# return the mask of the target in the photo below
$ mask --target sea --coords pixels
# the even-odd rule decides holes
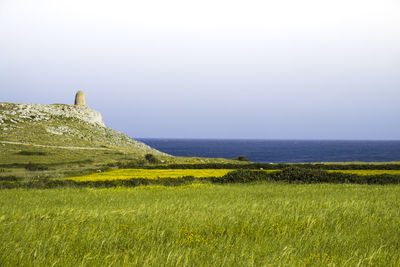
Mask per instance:
[[[253,162],[272,163],[290,163],[325,162],[350,162],[354,161],[373,162],[377,162],[396,161],[400,160],[400,141],[376,141],[308,140],[268,140],[240,139],[236,140],[230,139],[173,139],[139,138],[138,140],[143,142],[156,149],[175,156],[188,156],[222,158],[231,159],[239,155],[243,155]]]

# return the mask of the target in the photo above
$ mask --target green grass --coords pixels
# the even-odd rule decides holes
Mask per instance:
[[[278,183],[262,183],[264,184],[228,185],[194,184],[189,186],[171,187],[154,186],[150,187],[106,189],[75,189],[71,188],[44,190],[26,190],[20,189],[0,191],[0,262],[5,266],[96,266],[146,265],[155,266],[169,265],[208,266],[250,266],[281,265],[347,266],[351,265],[370,266],[395,266],[400,264],[400,186],[337,185],[327,184],[301,185]]]

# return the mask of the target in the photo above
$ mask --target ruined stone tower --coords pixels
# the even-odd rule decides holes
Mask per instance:
[[[75,105],[77,105],[86,106],[85,99],[85,95],[82,91],[78,91],[76,94],[75,99]]]

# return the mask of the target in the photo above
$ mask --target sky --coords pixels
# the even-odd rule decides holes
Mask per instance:
[[[161,0],[131,1],[73,0],[66,1],[44,0],[0,0],[0,102],[37,103],[49,104],[60,103],[73,104],[75,91],[84,90],[88,106],[101,112],[108,127],[122,131],[132,137],[151,138],[224,138],[393,140],[400,140],[400,0],[277,0],[273,1],[263,0]]]

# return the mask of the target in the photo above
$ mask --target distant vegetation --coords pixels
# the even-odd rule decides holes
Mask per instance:
[[[251,160],[247,159],[247,157],[243,155],[240,155],[232,159],[235,160],[241,161],[245,161],[249,162]]]
[[[21,151],[16,154],[30,156],[34,155],[43,156],[47,155],[47,153],[46,152],[38,151]]]
[[[349,173],[345,173],[341,171],[327,171],[319,169],[311,169],[295,167],[287,167],[280,170],[262,170],[240,169],[236,170],[220,169],[138,169],[106,171],[98,169],[96,173],[62,179],[52,179],[47,176],[42,178],[38,176],[33,179],[21,179],[17,182],[9,183],[5,180],[0,183],[0,188],[35,188],[76,187],[116,187],[121,186],[134,187],[142,185],[178,185],[194,183],[214,183],[218,184],[237,183],[264,182],[307,183],[307,184],[320,183],[374,184],[400,184],[400,172],[391,170],[369,174],[364,171],[357,171],[359,174]]]

